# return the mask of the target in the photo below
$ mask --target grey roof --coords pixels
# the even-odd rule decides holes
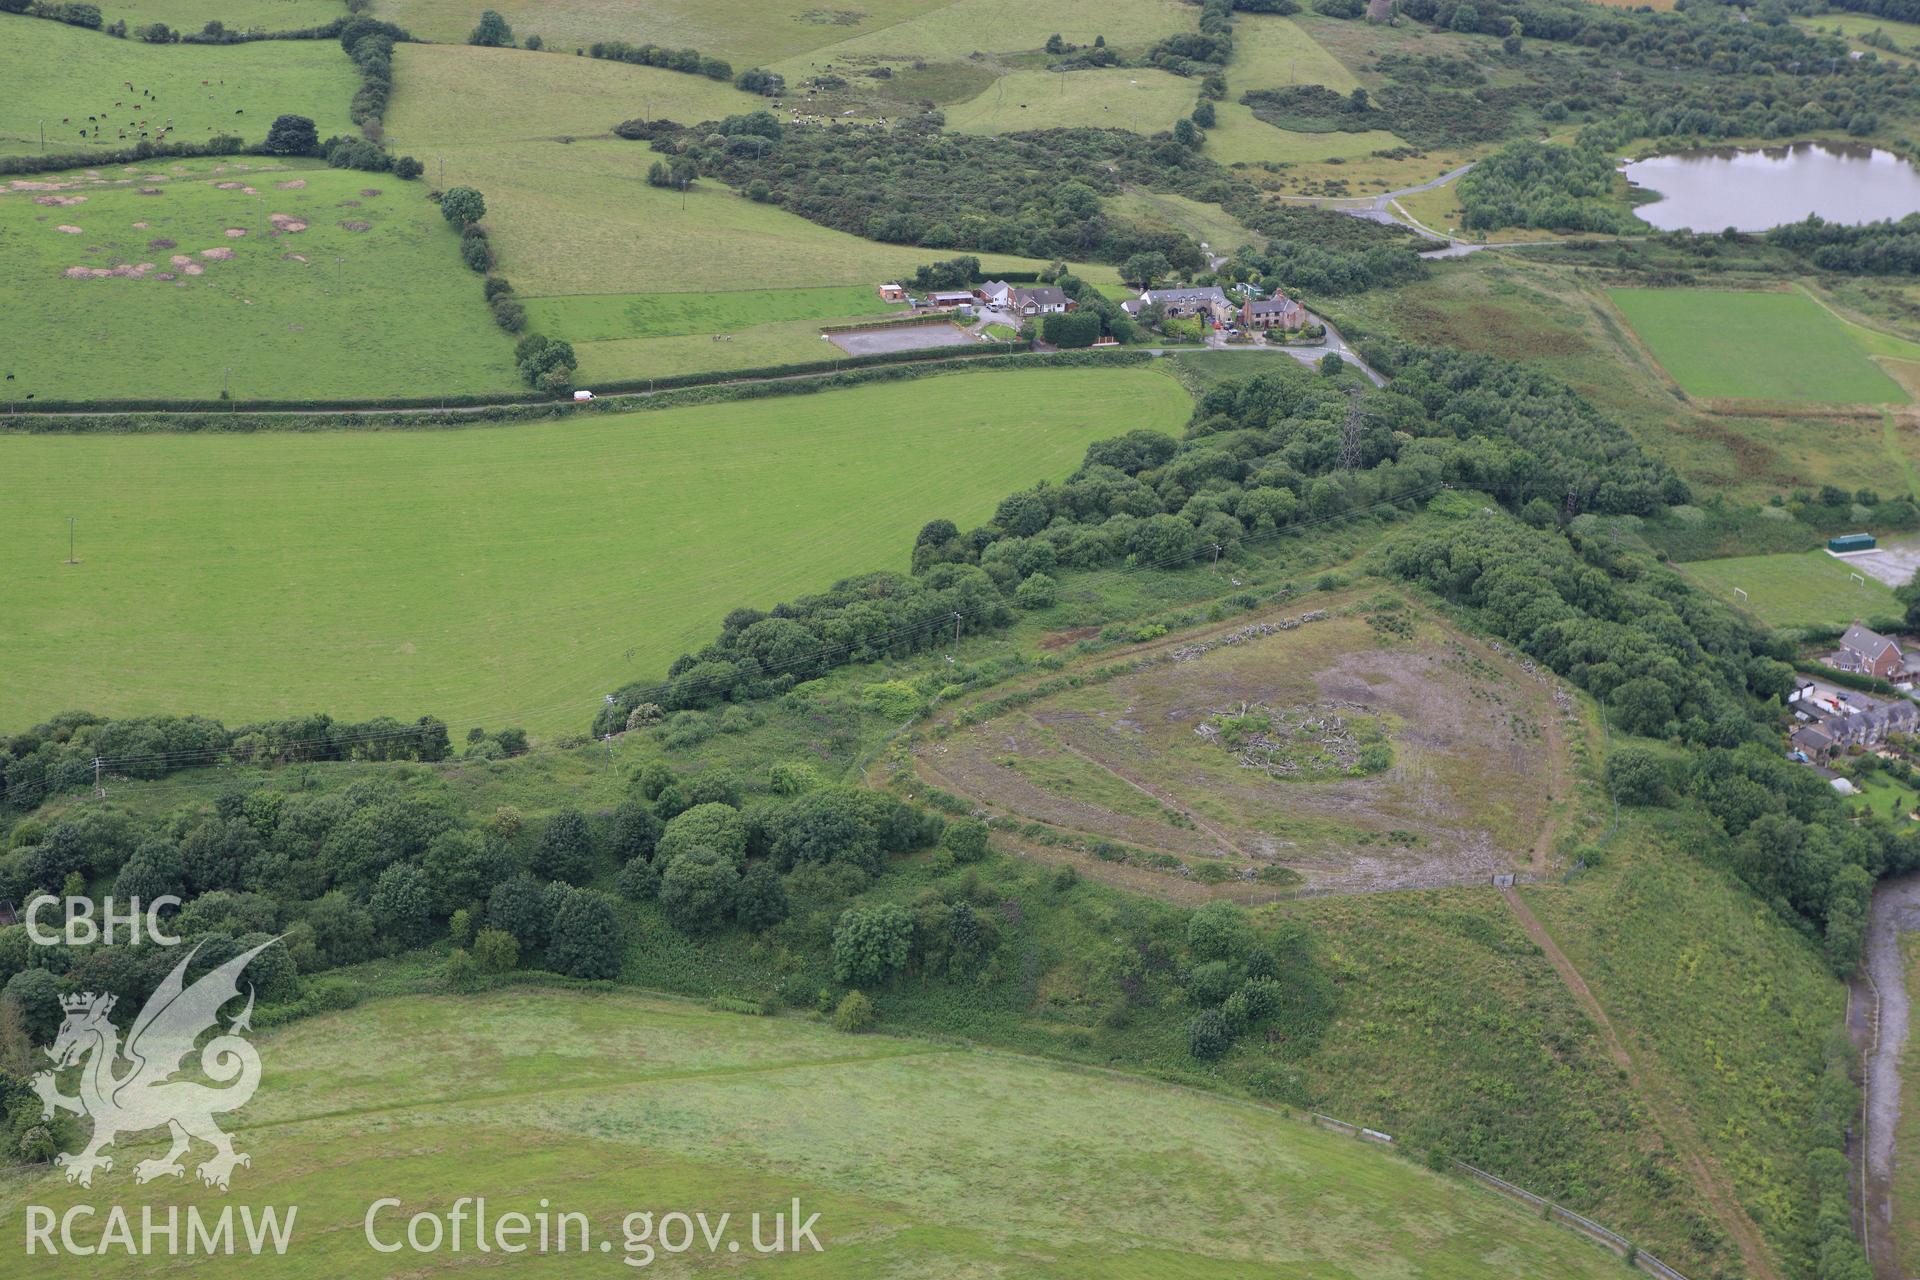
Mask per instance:
[[[1299,305],[1293,299],[1282,297],[1277,297],[1272,299],[1251,301],[1249,305],[1251,314],[1281,314]]]
[[[1862,655],[1870,661],[1876,660],[1890,650],[1897,655],[1901,651],[1894,641],[1871,630],[1856,622],[1847,629],[1840,642],[1842,648]]]
[[[1225,305],[1229,303],[1224,292],[1217,286],[1146,290],[1142,299],[1148,302],[1175,303],[1206,302]]]
[[[1062,289],[1056,286],[1039,286],[1037,287],[1017,287],[1012,290],[1013,297],[1022,304],[1031,303],[1038,305],[1064,305],[1067,299]]]

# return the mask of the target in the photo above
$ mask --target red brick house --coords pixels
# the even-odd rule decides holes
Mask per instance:
[[[1893,639],[1879,634],[1856,622],[1842,635],[1838,649],[1829,661],[1836,669],[1892,681],[1904,673],[1905,659],[1899,645]]]

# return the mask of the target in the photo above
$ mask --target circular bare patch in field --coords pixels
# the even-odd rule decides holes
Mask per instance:
[[[42,195],[34,197],[34,204],[51,207],[65,207],[86,203],[87,197],[83,195],[66,196],[48,195]]]
[[[242,190],[246,184],[235,181],[227,181],[213,184],[217,189],[226,190]]]
[[[8,183],[10,190],[21,191],[51,191],[61,189],[61,184],[27,180],[14,180]]]
[[[359,194],[364,197],[371,198],[382,196],[382,189],[376,188],[362,188]]]
[[[371,223],[363,220],[352,219],[340,221],[339,225],[346,230],[354,232],[363,232],[370,229]]]
[[[101,275],[105,274],[104,270],[75,265],[65,269],[62,274],[66,279],[88,279],[95,278],[97,272]]]
[[[57,231],[67,234],[82,234],[83,229],[77,226],[62,224],[56,227]]]
[[[160,251],[168,250],[177,247],[177,242],[173,240],[164,238],[150,239],[148,247],[153,250]]]
[[[204,267],[197,263],[189,261],[188,263],[181,267],[181,272],[186,275],[193,276],[204,274]]]
[[[278,189],[287,190],[295,190],[304,189],[307,185],[306,179],[292,179],[276,184]]]
[[[289,234],[298,233],[307,229],[308,223],[301,219],[282,213],[272,213],[269,220],[275,230],[281,232]]]
[[[175,273],[170,272],[157,272],[154,279],[161,281],[172,281],[176,279]]]
[[[234,256],[234,250],[227,247],[217,247],[202,250],[200,256],[209,260],[231,260]]]
[[[174,266],[183,268],[190,264],[192,260],[190,256],[182,254],[176,254],[171,256],[170,261]]]
[[[149,225],[146,221],[139,221],[131,224],[134,229],[147,229]]]
[[[224,234],[229,238],[235,239],[245,237],[248,233],[246,228],[226,228]]]

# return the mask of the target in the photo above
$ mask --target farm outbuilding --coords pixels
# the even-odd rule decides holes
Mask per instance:
[[[1873,550],[1877,544],[1875,536],[1868,533],[1854,533],[1829,538],[1827,545],[1828,551],[1841,554]]]

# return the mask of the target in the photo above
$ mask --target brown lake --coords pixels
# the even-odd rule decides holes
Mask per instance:
[[[1798,143],[1752,150],[1718,149],[1683,152],[1629,162],[1620,169],[1634,187],[1659,194],[1659,199],[1636,207],[1637,216],[1659,230],[1690,229],[1708,234],[1731,226],[1742,231],[1760,231],[1817,214],[1829,222],[1852,224],[1899,218],[1920,211],[1920,170],[1893,153],[1873,147],[1825,143]]]

